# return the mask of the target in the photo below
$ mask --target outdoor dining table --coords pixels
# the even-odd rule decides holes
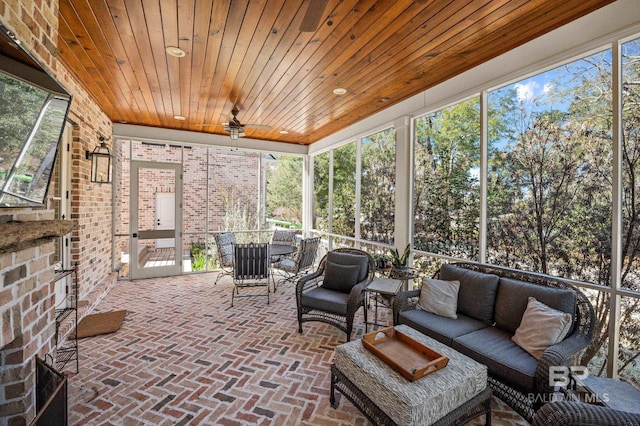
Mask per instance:
[[[297,249],[296,247],[292,245],[278,244],[269,244],[269,253],[272,257],[275,256],[281,256],[290,254],[294,253]]]

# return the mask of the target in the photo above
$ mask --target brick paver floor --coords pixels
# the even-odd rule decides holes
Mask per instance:
[[[70,373],[69,388],[70,424],[94,425],[365,425],[369,422],[348,400],[337,393],[339,408],[334,410],[329,404],[330,368],[335,347],[346,341],[344,333],[324,323],[305,323],[303,335],[298,333],[294,287],[290,284],[281,285],[268,306],[265,298],[240,298],[230,307],[232,284],[228,277],[213,285],[216,275],[212,273],[157,279],[119,282],[98,305],[94,312],[127,309],[128,313],[121,329],[114,334],[85,338],[80,341],[80,372],[76,375]],[[493,425],[527,425],[525,421],[494,397]],[[365,332],[360,312],[352,338],[359,338]],[[390,322],[389,310],[381,309],[379,315],[383,321]]]

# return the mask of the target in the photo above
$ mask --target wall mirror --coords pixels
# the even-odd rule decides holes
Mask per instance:
[[[0,207],[16,207],[41,206],[45,203],[47,192],[53,171],[60,140],[71,101],[71,95],[22,47],[20,42],[0,23]]]

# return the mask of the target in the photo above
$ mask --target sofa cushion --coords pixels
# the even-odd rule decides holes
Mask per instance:
[[[417,330],[430,337],[450,346],[454,338],[488,326],[485,323],[468,317],[462,314],[458,314],[458,319],[452,319],[421,310],[416,309],[403,311],[399,313],[399,317],[398,324],[405,324]]]
[[[417,307],[428,312],[454,319],[458,318],[456,314],[457,310],[458,292],[460,285],[460,281],[447,281],[427,278],[423,278],[419,299],[417,303]]]
[[[319,310],[331,312],[342,315],[346,315],[347,311],[347,305],[349,294],[325,289],[321,287],[317,287],[303,293],[301,300],[302,305],[318,309]]]
[[[359,272],[357,282],[362,282],[367,276],[368,272],[368,258],[363,255],[331,251],[327,253],[327,262],[331,261],[336,264],[345,265],[359,265]]]
[[[456,280],[460,281],[460,287],[458,295],[458,312],[472,318],[482,321],[487,324],[494,324],[494,307],[499,280],[497,275],[483,273],[455,266],[455,265],[443,264],[439,273],[439,278],[443,280]]]
[[[534,389],[534,379],[538,361],[512,341],[510,333],[495,327],[487,327],[460,336],[453,339],[452,348],[487,366],[490,375],[504,382],[525,390]]]
[[[507,278],[500,278],[500,280],[495,305],[495,316],[496,326],[513,334],[519,326],[522,318],[527,306],[529,297],[533,297],[544,304],[554,309],[571,314],[574,318],[576,303],[576,295],[574,291],[560,289],[529,283],[523,281]]]
[[[514,342],[538,360],[542,357],[543,352],[549,347],[563,340],[569,330],[572,320],[572,316],[567,313],[553,309],[529,296],[528,304],[523,316],[521,323],[512,338]]]
[[[351,290],[358,282],[358,278],[360,271],[360,265],[346,265],[335,263],[329,260],[327,260],[325,267],[322,287],[329,290],[333,290],[348,294]]]

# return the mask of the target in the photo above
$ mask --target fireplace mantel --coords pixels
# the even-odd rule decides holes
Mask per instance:
[[[62,220],[42,220],[38,221],[16,221],[0,224],[0,234],[2,237],[0,240],[0,253],[11,252],[22,250],[43,244],[54,238],[60,237],[78,228],[78,223],[74,221]]]

